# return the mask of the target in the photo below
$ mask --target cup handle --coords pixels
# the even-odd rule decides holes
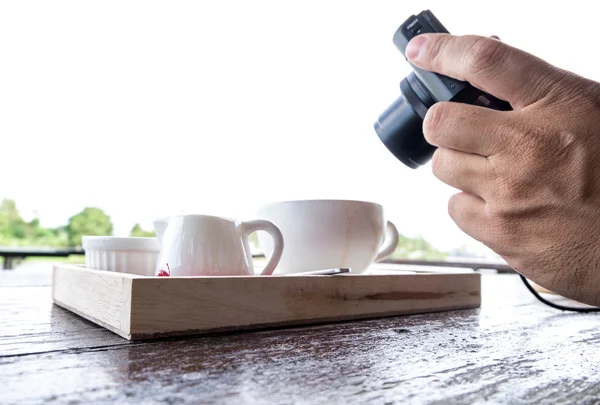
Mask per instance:
[[[260,230],[267,232],[273,239],[273,244],[274,246],[272,254],[260,275],[270,275],[273,273],[281,258],[284,246],[284,242],[282,234],[279,228],[273,222],[266,220],[252,220],[250,221],[246,221],[241,223],[242,232],[245,238],[247,238],[254,232]]]
[[[390,255],[397,247],[399,239],[399,234],[397,229],[395,225],[391,221],[387,221],[386,230],[386,234],[384,242],[377,255],[375,259],[375,262],[381,261]]]

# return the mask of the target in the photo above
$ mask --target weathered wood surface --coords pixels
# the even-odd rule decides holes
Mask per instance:
[[[274,404],[313,404],[420,403],[429,404],[514,403],[591,404],[600,402],[600,314],[563,313],[538,303],[525,289],[515,275],[483,275],[482,308],[423,315],[417,315],[307,327],[133,343],[51,304],[50,286],[27,287],[17,279],[26,272],[19,270],[0,276],[0,404],[110,403],[129,404],[163,403]]]

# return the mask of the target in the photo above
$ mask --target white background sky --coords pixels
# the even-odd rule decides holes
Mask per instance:
[[[44,226],[59,226],[86,206],[99,206],[113,218],[116,234],[126,234],[137,221],[150,230],[153,218],[183,210],[249,219],[260,204],[275,200],[314,198],[364,199],[382,203],[402,234],[422,236],[443,250],[466,244],[477,250],[483,247],[461,232],[447,215],[447,199],[456,191],[435,180],[428,165],[416,171],[404,167],[381,144],[371,126],[378,116],[399,94],[399,83],[410,69],[391,41],[396,28],[409,16],[429,7],[453,34],[499,35],[504,41],[538,55],[559,66],[599,80],[597,7],[590,2],[476,1],[121,1],[93,2],[71,1],[21,1],[0,3],[0,197],[14,198],[26,219],[37,211]]]

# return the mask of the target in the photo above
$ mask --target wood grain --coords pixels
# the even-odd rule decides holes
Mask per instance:
[[[128,339],[130,332],[131,301],[132,287],[132,282],[137,276],[126,274],[93,270],[87,269],[81,266],[67,265],[59,265],[53,267],[53,288],[52,295],[54,303],[102,326]]]
[[[354,275],[333,276],[205,277],[179,278],[139,277],[116,273],[90,270],[77,266],[56,266],[54,270],[54,299],[56,303],[129,339],[144,339],[170,336],[330,322],[478,307],[480,303],[480,275],[475,273],[453,274]]]
[[[169,339],[135,343],[129,342],[60,308],[51,309],[50,287],[0,288],[0,300],[12,291],[11,300],[2,300],[0,335],[7,329],[15,333],[24,328],[29,331],[19,355],[0,355],[0,404],[134,404],[157,403],[180,404],[363,404],[367,403],[454,404],[493,403],[528,404],[594,404],[600,395],[600,350],[600,323],[596,314],[568,314],[541,305],[526,291],[517,277],[512,275],[482,275],[482,306],[477,309],[253,332],[218,334],[202,337]],[[54,332],[57,342],[41,347],[44,333]],[[73,344],[61,348],[58,337],[62,335]],[[11,343],[0,340],[0,354],[4,345]],[[47,297],[42,301],[34,301],[35,296]],[[20,335],[14,335],[12,344],[19,341]],[[28,339],[37,335],[37,343]],[[101,344],[103,332],[106,344]]]
[[[29,281],[28,275],[16,270],[5,276],[6,287],[0,287],[0,403],[5,404],[225,404],[458,404],[491,403],[532,404],[596,404],[600,395],[600,318],[598,314],[565,313],[542,305],[525,288],[516,275],[482,275],[482,308],[455,311],[249,332],[215,334],[191,338],[184,337],[138,342],[131,342],[52,304],[50,287],[17,287],[21,275]],[[561,304],[577,305],[562,298]]]
[[[97,325],[53,304],[50,286],[38,287],[24,287],[0,288],[0,356],[17,356],[51,351],[70,350],[78,350],[84,347],[99,347],[130,342],[108,330]],[[51,274],[51,268],[46,271]]]

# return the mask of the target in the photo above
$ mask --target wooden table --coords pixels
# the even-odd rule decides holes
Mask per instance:
[[[171,404],[200,403],[237,404],[389,404],[393,403],[464,404],[478,402],[538,404],[543,403],[598,403],[600,396],[600,314],[564,313],[543,305],[527,292],[516,275],[483,275],[483,303],[480,309],[306,327],[137,343],[131,343],[50,303],[50,266],[35,271],[24,268],[0,274],[0,404],[106,403],[145,404],[160,402]]]

